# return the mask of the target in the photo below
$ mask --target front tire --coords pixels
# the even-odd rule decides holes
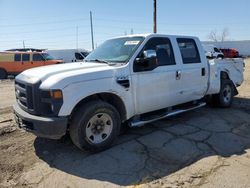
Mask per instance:
[[[233,101],[233,95],[234,91],[232,83],[230,80],[222,80],[221,82],[221,86],[220,93],[213,96],[213,98],[215,105],[221,107],[226,108],[230,107]]]
[[[88,150],[96,152],[97,151],[101,151],[110,147],[120,133],[120,129],[121,123],[120,116],[117,110],[111,105],[105,102],[101,101],[93,101],[85,104],[80,107],[73,117],[70,127],[70,136],[74,144],[79,148],[83,150]]]
[[[0,68],[0,79],[6,79],[7,77],[7,73],[4,69]]]

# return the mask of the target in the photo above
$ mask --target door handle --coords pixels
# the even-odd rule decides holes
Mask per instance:
[[[205,68],[202,68],[201,71],[201,76],[205,76],[206,72]]]
[[[177,71],[176,72],[176,80],[180,80],[181,76],[181,71],[179,70]]]

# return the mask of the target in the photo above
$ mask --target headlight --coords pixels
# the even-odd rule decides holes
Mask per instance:
[[[54,99],[62,99],[63,98],[62,91],[60,90],[51,90],[50,93],[50,97]]]
[[[61,90],[50,90],[44,91],[45,90],[41,91],[41,100],[42,110],[43,114],[48,115],[58,115],[60,109],[63,103],[63,94]]]

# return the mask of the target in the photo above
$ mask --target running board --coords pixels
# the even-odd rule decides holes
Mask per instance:
[[[181,109],[175,110],[171,112],[167,112],[167,113],[159,117],[154,118],[149,120],[141,120],[131,121],[129,124],[130,127],[139,127],[144,125],[145,124],[151,123],[155,121],[156,121],[169,117],[174,116],[178,114],[193,110],[199,108],[200,108],[206,105],[206,103],[204,102],[202,103],[200,103],[196,106],[194,106],[190,108],[185,109]]]

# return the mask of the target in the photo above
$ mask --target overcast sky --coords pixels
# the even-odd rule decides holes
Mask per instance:
[[[18,48],[23,47],[23,40],[26,47],[54,49],[72,48],[76,48],[77,44],[77,26],[78,28],[78,48],[91,49],[90,23],[89,18],[89,11],[92,11],[93,15],[94,35],[95,45],[98,45],[108,38],[132,33],[150,33],[153,29],[153,0],[53,0],[44,0],[40,1],[30,0],[0,0],[0,50],[5,50],[11,48]],[[158,33],[166,34],[187,35],[197,36],[202,40],[207,40],[207,36],[213,30],[217,30],[218,34],[225,28],[229,28],[229,40],[250,40],[250,16],[249,12],[250,0],[157,0],[158,12]]]

